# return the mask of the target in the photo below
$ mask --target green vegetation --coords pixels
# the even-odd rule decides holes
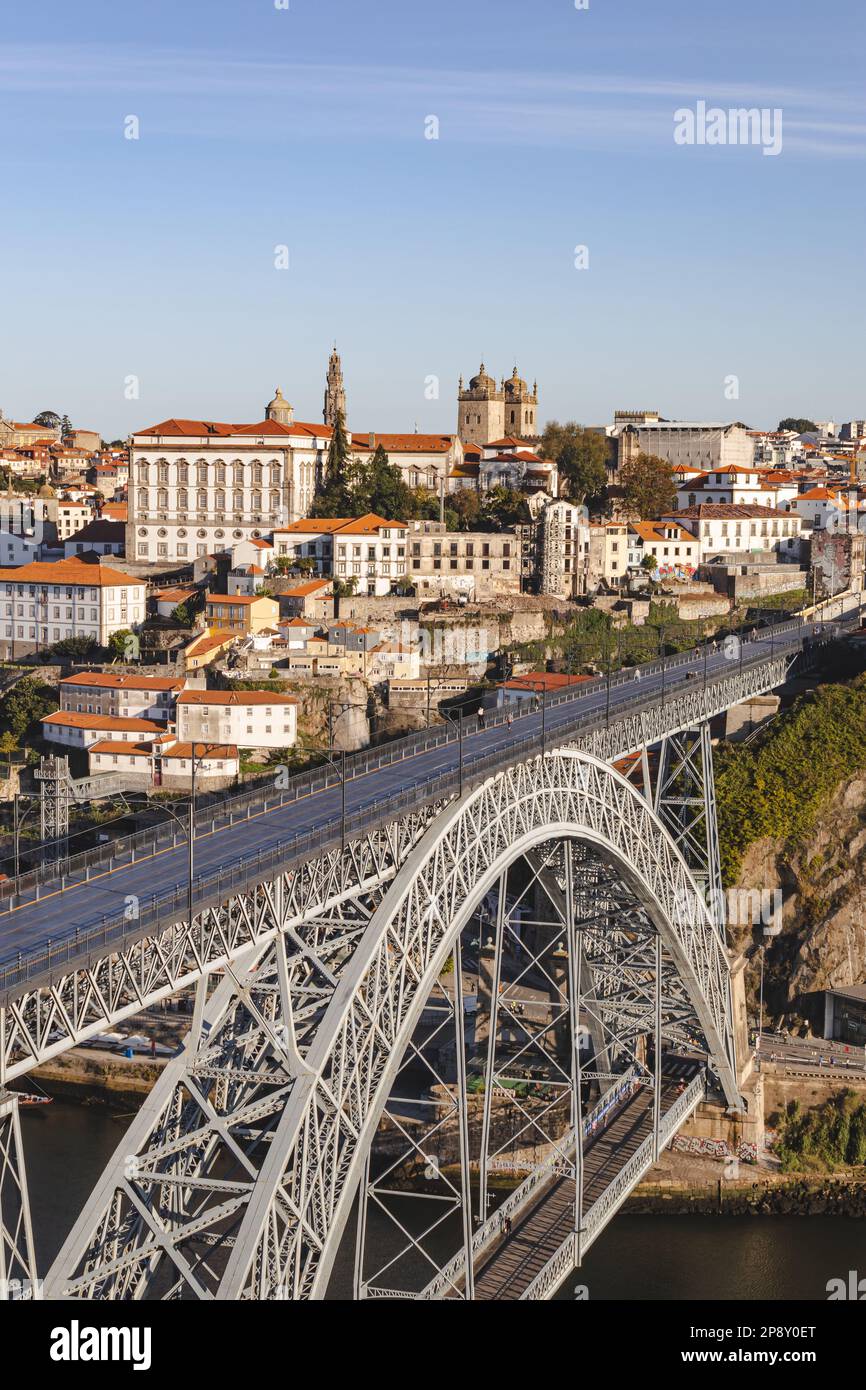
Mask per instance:
[[[786,417],[779,422],[778,431],[791,430],[797,433],[817,432],[817,425],[812,421],[806,418],[800,417]]]
[[[573,421],[562,424],[554,420],[547,423],[541,442],[542,457],[553,459],[556,463],[568,497],[573,502],[581,504],[588,499],[597,499],[603,493],[607,479],[606,465],[611,452],[611,443],[604,434],[584,428]]]
[[[853,1091],[846,1089],[815,1108],[803,1111],[796,1100],[789,1103],[781,1123],[781,1135],[776,1148],[783,1172],[825,1172],[847,1167],[866,1164],[866,1100],[860,1100]]]
[[[0,702],[0,724],[4,734],[11,736],[4,739],[3,747],[7,755],[14,747],[23,745],[31,738],[41,735],[40,721],[42,717],[57,710],[58,704],[54,689],[44,683],[37,677],[28,676],[21,680],[5,694]]]
[[[727,883],[736,881],[744,854],[752,843],[767,836],[783,841],[790,852],[805,839],[840,783],[866,767],[866,675],[848,683],[821,686],[812,699],[799,699],[789,712],[775,720],[760,740],[750,745],[722,748],[716,760],[716,792],[723,871]]]
[[[619,482],[623,489],[625,506],[628,511],[641,518],[651,518],[675,511],[677,507],[677,492],[671,465],[657,456],[641,452],[632,459],[624,463],[619,474]]]

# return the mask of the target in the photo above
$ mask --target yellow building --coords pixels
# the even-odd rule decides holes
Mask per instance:
[[[208,628],[230,631],[240,635],[248,635],[276,625],[279,619],[279,604],[277,600],[267,596],[228,595],[210,594],[206,600],[205,623]]]

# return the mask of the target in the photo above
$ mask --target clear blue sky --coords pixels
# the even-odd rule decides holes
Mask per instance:
[[[474,373],[481,358],[497,376],[518,367],[541,385],[541,416],[605,422],[615,407],[655,407],[680,418],[741,418],[759,427],[791,412],[843,419],[866,414],[863,338],[866,119],[862,73],[866,20],[862,0],[594,0],[580,12],[571,0],[294,0],[286,12],[269,0],[44,1],[7,8],[0,57],[0,169],[3,175],[0,406],[15,419],[52,407],[111,438],[173,414],[255,420],[278,383],[302,419],[320,419],[326,355],[336,338],[346,370],[350,428],[454,430],[456,377]],[[784,148],[775,159],[752,147],[679,147],[673,141],[673,112],[698,103],[783,108]],[[140,400],[124,400],[124,377],[140,377]],[[273,269],[277,244],[290,247],[290,270]],[[441,378],[441,399],[425,400],[425,377]],[[122,137],[127,115],[140,118],[140,140]],[[577,244],[589,246],[589,270],[573,268]],[[439,141],[423,138],[428,115],[440,119]],[[728,375],[740,378],[739,401],[724,399]]]

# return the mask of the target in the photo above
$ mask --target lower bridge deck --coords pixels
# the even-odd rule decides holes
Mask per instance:
[[[489,1255],[483,1256],[475,1272],[475,1300],[520,1300],[538,1275],[574,1229],[575,1181],[568,1176],[556,1178],[514,1221],[512,1230]],[[583,1209],[585,1213],[600,1198],[651,1133],[653,1122],[653,1091],[644,1086],[612,1114],[606,1126],[584,1142]],[[694,1077],[699,1066],[692,1060],[670,1060],[665,1063],[661,1101],[662,1117],[673,1104],[683,1089]]]

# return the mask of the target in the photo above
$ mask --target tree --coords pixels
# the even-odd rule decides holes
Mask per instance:
[[[186,628],[192,628],[193,624],[193,616],[185,603],[181,603],[172,610],[171,617],[174,621]]]
[[[108,649],[114,659],[126,661],[137,660],[140,650],[138,637],[129,629],[121,629],[111,634],[108,643]]]
[[[805,418],[791,417],[787,417],[779,422],[778,429],[780,431],[790,430],[798,434],[809,432],[818,432],[818,426],[812,421]]]
[[[73,428],[69,417],[64,414],[61,420],[61,437],[64,441],[70,438],[73,432]]]
[[[481,517],[491,529],[507,528],[528,520],[528,514],[525,497],[521,492],[502,486],[498,486],[489,490],[483,497],[481,504]]]
[[[49,429],[54,430],[62,427],[62,417],[55,412],[51,411],[42,411],[34,417],[34,423]]]
[[[474,489],[459,488],[456,492],[449,494],[446,505],[446,521],[449,529],[457,531],[472,531],[478,529],[481,516],[481,502],[478,492]]]
[[[57,709],[57,702],[51,689],[32,677],[26,677],[21,680],[5,695],[0,703],[0,717],[18,745],[22,741],[25,733],[45,715]]]
[[[352,515],[352,483],[353,463],[342,411],[339,411],[337,416],[326,462],[325,475],[321,485],[317,490],[310,511],[311,517],[326,518],[348,517]]]
[[[416,519],[438,520],[440,512],[440,503],[436,492],[426,487],[417,487],[412,492],[412,516]]]
[[[585,428],[572,421],[562,425],[557,421],[549,421],[545,429],[541,445],[542,456],[555,460],[568,497],[578,504],[589,498],[595,498],[603,492],[607,478],[607,463],[610,456],[611,444],[605,435]]]
[[[641,452],[624,464],[620,470],[620,482],[624,492],[624,501],[627,511],[642,519],[651,519],[675,510],[677,505],[677,491],[671,465],[666,461],[656,456]]]
[[[369,459],[356,468],[352,484],[351,495],[354,514],[374,513],[388,520],[405,520],[410,516],[412,505],[412,494],[397,466],[391,464],[385,449],[379,444]]]

